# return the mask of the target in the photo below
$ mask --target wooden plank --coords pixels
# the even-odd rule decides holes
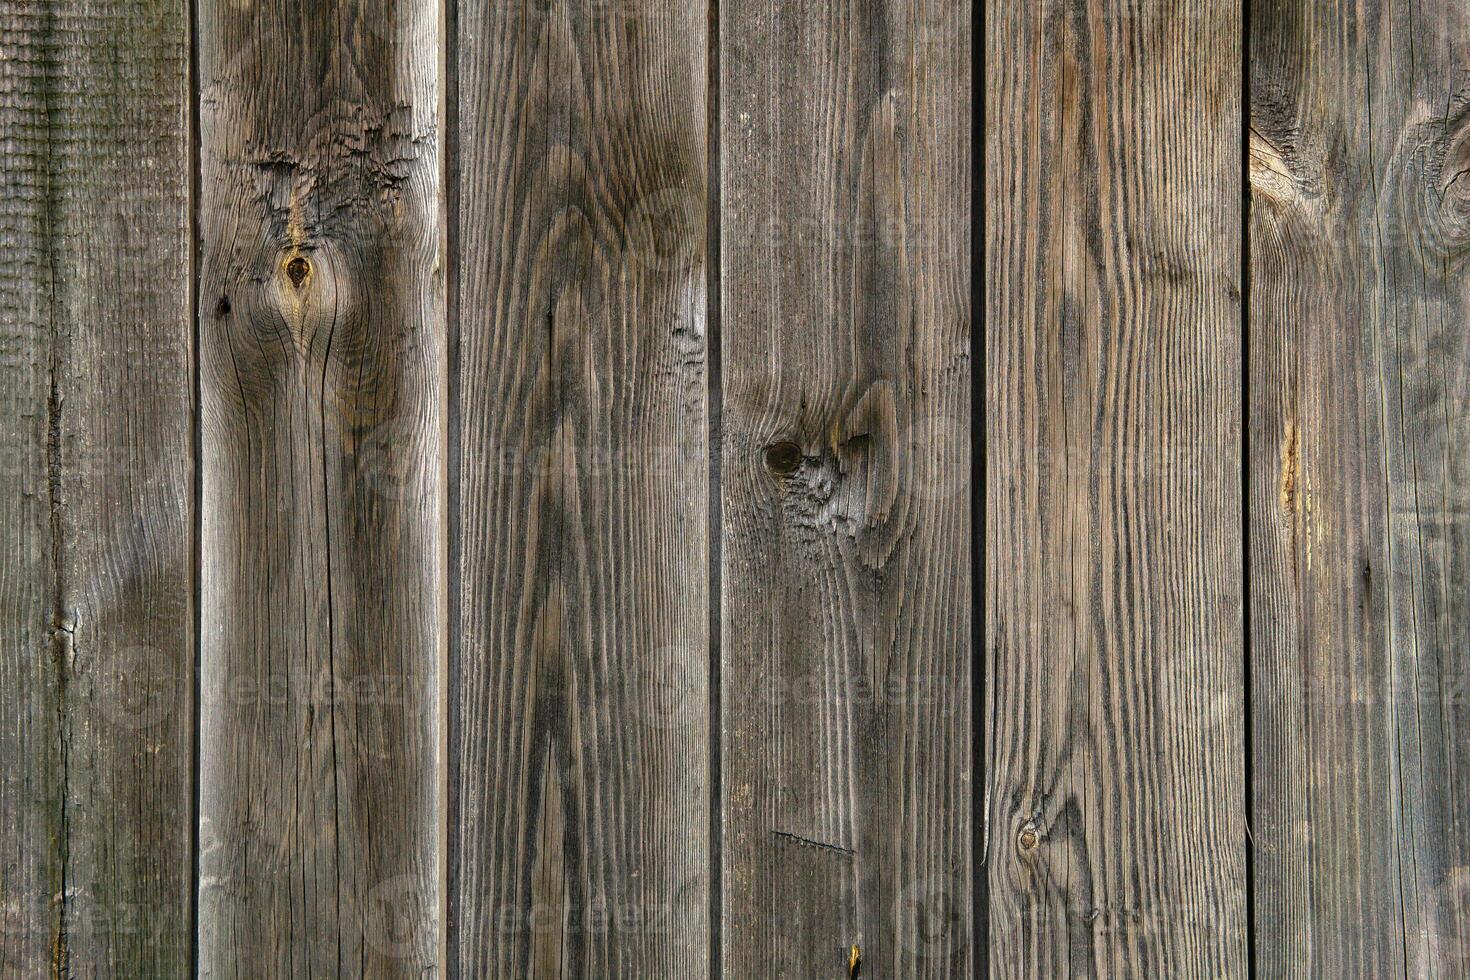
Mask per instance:
[[[722,4],[720,92],[723,366],[723,970],[730,977],[949,977],[969,975],[979,954],[972,929],[970,385],[970,4],[954,0],[860,0],[838,4]]]
[[[0,3],[0,150],[5,164],[0,200],[0,654],[0,976],[183,976],[190,958],[192,779],[193,552],[187,6],[174,0],[9,2]]]
[[[440,10],[432,0],[391,3],[202,0],[198,5],[201,138],[202,684],[199,968],[203,976],[417,977],[434,969],[439,956],[439,712],[443,627],[444,310],[438,156]]]
[[[459,260],[457,289],[455,604],[459,614],[453,732],[452,974],[464,977],[697,977],[709,974],[708,492],[705,259],[705,6],[676,0],[472,2],[460,5],[456,30]]]
[[[1470,821],[1465,805],[1470,756],[1465,626],[1470,617],[1470,347],[1465,260],[1470,247],[1470,185],[1459,179],[1470,162],[1470,15],[1460,3],[1321,5],[1299,0],[1255,1],[1251,10],[1251,342],[1251,533],[1255,860],[1257,942],[1262,976],[1470,976]]]
[[[1241,9],[1232,2],[993,3],[988,8],[986,151],[987,441],[986,623],[987,859],[992,976],[1002,977],[1110,976],[1243,977],[1247,970],[1244,804],[1240,427]]]

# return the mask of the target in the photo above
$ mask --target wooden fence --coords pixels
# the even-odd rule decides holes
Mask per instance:
[[[0,977],[1204,978],[1470,976],[1470,265],[1470,12],[1451,0],[986,0],[0,0],[0,846]]]

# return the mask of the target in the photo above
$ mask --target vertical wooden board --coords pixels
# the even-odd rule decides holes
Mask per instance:
[[[987,466],[986,602],[987,872],[992,974],[997,977],[1113,976],[1244,977],[1247,970],[1244,803],[1240,429],[1241,8],[1233,2],[993,2],[988,7],[986,144]]]
[[[0,210],[0,610],[0,976],[183,976],[189,961],[193,634],[191,396],[187,7],[178,2],[12,2],[0,3],[0,152],[5,170]]]
[[[970,4],[954,0],[858,0],[833,5],[790,2],[722,5],[720,91],[723,389],[723,963],[726,976],[849,977],[881,977],[968,976],[979,953],[972,931],[970,384]]]
[[[1470,185],[1461,178],[1470,162],[1470,14],[1457,2],[1331,4],[1254,0],[1251,11],[1250,249],[1251,535],[1256,923],[1262,976],[1470,976],[1470,822],[1465,803],[1470,771],[1464,630],[1470,609],[1470,347],[1466,257],[1470,252]]]
[[[387,3],[203,0],[198,6],[201,137],[202,640],[201,677],[199,967],[203,976],[419,977],[439,958],[439,686],[443,624],[444,319],[438,149],[440,10],[432,0]]]
[[[455,562],[458,639],[453,691],[452,974],[464,977],[698,977],[709,973],[708,469],[705,367],[706,26],[704,5],[674,0],[472,0],[459,6],[456,32],[458,183]]]

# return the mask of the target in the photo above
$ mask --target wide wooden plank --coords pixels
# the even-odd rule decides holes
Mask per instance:
[[[1254,0],[1251,10],[1250,273],[1252,676],[1257,949],[1261,976],[1470,976],[1470,754],[1465,627],[1470,617],[1470,283],[1470,184],[1461,179],[1470,162],[1470,12],[1459,2],[1320,4],[1299,0]]]
[[[451,975],[462,977],[699,977],[710,973],[710,927],[705,192],[706,12],[684,0],[618,0],[614,2],[469,0],[457,8],[455,134],[458,146],[454,500],[456,648],[452,749]]]
[[[981,953],[972,930],[971,575],[970,4],[959,0],[857,0],[851,3],[724,4],[720,12],[720,92],[723,387],[723,966],[729,977],[952,977],[969,975]]]
[[[193,506],[187,5],[177,0],[0,2],[0,470],[0,850],[0,976],[182,976],[189,968],[192,804]]]
[[[986,739],[986,854],[992,975],[996,977],[1244,977],[1247,969],[1244,797],[1240,428],[1241,9],[1227,0],[992,3],[988,3],[986,146]]]
[[[200,0],[198,13],[201,137],[202,640],[199,967],[203,976],[420,977],[439,960],[440,851],[439,708],[443,650],[444,291],[438,138],[440,10],[432,0],[366,4],[345,0]]]

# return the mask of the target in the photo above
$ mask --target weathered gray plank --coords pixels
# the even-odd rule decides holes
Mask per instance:
[[[443,640],[444,317],[438,154],[440,10],[432,0],[390,3],[204,0],[198,4],[201,125],[202,653],[199,952],[203,976],[421,977],[439,958],[439,687]]]
[[[682,0],[470,2],[457,9],[458,242],[455,505],[458,636],[451,757],[454,774],[451,973],[464,977],[699,977],[709,972],[708,552],[705,357],[705,8]]]
[[[193,644],[190,270],[188,251],[188,31],[186,5],[172,0],[9,2],[0,5],[0,379],[0,823],[0,976],[178,976],[187,970],[189,951]]]
[[[1257,943],[1261,976],[1470,976],[1470,753],[1465,628],[1470,612],[1470,340],[1466,255],[1470,255],[1470,185],[1460,179],[1470,160],[1470,13],[1458,2],[1319,4],[1299,0],[1254,0],[1251,12],[1251,484],[1251,535]]]
[[[995,977],[1240,977],[1246,974],[1240,437],[1241,9],[1234,2],[992,2],[988,3],[986,152],[987,442],[986,624],[987,859],[991,972]]]
[[[857,0],[851,3],[724,4],[720,14],[723,378],[723,951],[725,976],[742,977],[951,977],[968,975],[980,953],[971,930],[972,878],[970,399],[970,4],[953,0]]]

